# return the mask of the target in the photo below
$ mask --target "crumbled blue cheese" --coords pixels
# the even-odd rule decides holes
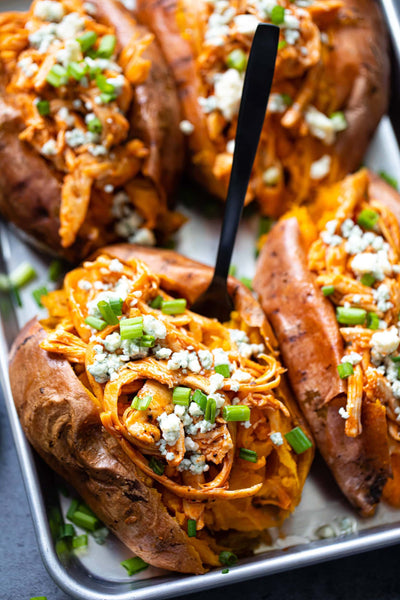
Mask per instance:
[[[189,353],[186,349],[181,351],[173,353],[167,365],[170,370],[186,369],[188,367]]]
[[[325,224],[325,230],[321,232],[321,238],[323,242],[330,246],[337,246],[341,244],[343,240],[340,236],[335,233],[338,223],[335,219],[330,221]]]
[[[336,136],[336,132],[344,130],[342,120],[337,119],[332,119],[328,117],[313,106],[309,106],[305,112],[305,120],[309,128],[311,135],[322,141],[327,145],[331,145],[334,143]]]
[[[277,446],[282,446],[284,442],[282,434],[279,432],[271,432],[269,435],[270,438],[273,444]]]
[[[66,15],[62,20],[57,26],[57,37],[62,40],[67,40],[75,37],[83,30],[85,26],[85,22],[83,18],[77,13],[72,12]]]
[[[214,373],[214,374],[210,376],[209,383],[209,388],[210,392],[208,393],[212,394],[223,387],[225,379],[224,376],[218,373]]]
[[[237,31],[242,34],[246,35],[250,35],[254,34],[260,21],[255,15],[247,14],[241,14],[234,17],[234,21]]]
[[[237,70],[232,68],[223,73],[215,75],[215,83],[214,92],[218,109],[219,109],[226,120],[231,121],[234,116],[238,113],[241,97],[244,79],[242,74]]]
[[[87,131],[82,130],[78,128],[71,129],[73,130],[65,132],[65,138],[66,144],[72,148],[75,148],[85,144],[88,144],[97,141],[97,134]]]
[[[271,166],[264,171],[262,175],[262,180],[265,185],[270,186],[276,186],[279,182],[281,178],[281,170],[276,166]]]
[[[107,78],[106,82],[114,87],[114,91],[117,96],[121,94],[123,90],[127,83],[127,81],[125,77],[121,74],[120,74],[115,77]]]
[[[92,283],[87,280],[83,279],[78,282],[78,288],[85,291],[88,291],[92,289]]]
[[[250,373],[247,372],[240,369],[236,369],[233,374],[232,376],[232,380],[240,382],[249,382],[252,378]]]
[[[109,269],[111,272],[115,272],[119,273],[123,271],[124,267],[124,265],[117,259],[112,259],[109,265]]]
[[[315,161],[311,164],[310,171],[310,175],[311,179],[315,180],[319,180],[325,178],[329,174],[331,166],[331,157],[328,155],[323,155],[319,160]]]
[[[394,326],[382,331],[378,331],[373,334],[371,338],[371,347],[373,350],[381,355],[385,355],[390,354],[397,350],[400,343],[400,338],[397,330]]]
[[[199,405],[195,402],[191,402],[188,409],[189,413],[192,417],[199,417],[203,415],[203,412]]]
[[[198,358],[195,352],[191,352],[189,355],[188,364],[188,369],[193,372],[198,374],[201,370],[201,366],[199,362]]]
[[[348,419],[350,415],[349,414],[345,409],[344,407],[340,407],[338,411],[339,415],[344,419]]]
[[[213,95],[210,96],[205,98],[204,97],[200,97],[198,98],[198,102],[200,105],[202,109],[205,114],[208,114],[212,112],[218,108],[217,105],[217,98]]]
[[[95,16],[97,12],[97,8],[93,3],[89,2],[84,2],[83,4],[83,8],[87,14],[91,16]]]
[[[186,120],[182,120],[179,124],[179,128],[181,132],[185,135],[190,135],[192,134],[194,130],[194,126],[190,121],[185,119]]]
[[[40,151],[44,156],[53,156],[57,154],[57,145],[55,140],[53,139],[49,139],[48,141],[44,143]]]
[[[31,45],[32,46],[37,49],[40,54],[43,54],[47,52],[50,46],[56,38],[56,25],[52,24],[44,26],[33,32],[29,35],[28,39]]]
[[[145,246],[154,246],[156,243],[156,239],[154,233],[150,229],[146,228],[140,228],[135,232],[129,236],[128,241],[131,243],[137,244]]]
[[[88,146],[88,151],[93,157],[105,156],[109,153],[107,149],[104,145],[100,144],[92,144]],[[92,134],[95,135],[97,134]]]
[[[235,140],[229,140],[226,145],[226,152],[233,155],[235,147]]]
[[[149,352],[149,348],[140,345],[135,342],[135,340],[131,340],[127,339],[128,340],[122,340],[120,346],[124,355],[130,359],[138,360],[147,356]]]
[[[387,252],[385,250],[374,253],[367,252],[355,255],[351,262],[351,268],[356,275],[361,276],[367,273],[372,273],[375,278],[379,281],[383,280],[385,275],[390,275],[392,272],[392,268],[388,258]]]
[[[155,349],[155,355],[157,359],[169,359],[172,353],[172,350],[168,348],[158,347],[159,348]]]
[[[219,365],[223,365],[227,364],[227,365],[231,366],[230,363],[228,354],[221,348],[217,348],[212,350],[212,352],[214,359],[214,364],[215,366]]]
[[[342,363],[349,363],[352,365],[356,365],[361,362],[362,358],[362,355],[356,352],[351,352],[342,357],[341,362]]]
[[[206,350],[198,350],[198,355],[201,365],[205,370],[209,370],[212,366],[213,362],[213,357],[210,351]]]
[[[385,284],[381,284],[377,289],[372,290],[373,296],[377,303],[377,307],[379,311],[385,312],[392,308],[394,304],[390,300],[390,292],[389,287]]]
[[[143,315],[143,329],[146,334],[153,336],[158,339],[165,339],[167,332],[166,327],[163,322],[157,319],[151,315]]]
[[[216,408],[219,409],[223,407],[225,403],[225,399],[223,395],[217,392],[210,392],[210,395],[209,393],[208,398],[210,398],[214,399],[216,404]]]
[[[180,436],[180,432],[181,422],[178,416],[174,413],[168,414],[164,412],[157,418],[164,439],[168,445],[172,446],[176,444]]]
[[[88,370],[94,378],[97,383],[106,383],[109,379],[112,380],[117,379],[119,370],[125,363],[121,357],[114,353],[97,352],[94,358],[94,362],[90,365],[88,365]]]
[[[185,428],[189,427],[193,422],[193,420],[188,412],[187,408],[185,406],[179,405],[175,405],[174,410],[175,415],[177,415],[180,419],[182,423]]]
[[[48,0],[42,0],[37,2],[34,8],[34,15],[41,20],[46,21],[55,22],[59,22],[63,19],[64,15],[64,10],[63,6],[60,2],[56,1]]]
[[[204,456],[196,453],[190,456],[190,458],[184,458],[179,465],[178,468],[179,471],[189,471],[194,474],[201,474],[209,470],[209,466],[206,464]]]
[[[59,50],[56,55],[57,61],[67,68],[70,62],[77,62],[81,61],[83,57],[82,54],[81,47],[78,41],[74,39],[68,39],[65,43],[65,47]]]
[[[216,424],[210,422],[203,419],[202,419],[195,423],[194,423],[188,426],[186,430],[189,435],[195,436],[199,433],[206,433],[216,428]]]
[[[295,45],[299,39],[300,37],[300,33],[298,30],[292,29],[286,29],[284,32],[284,37],[286,42],[290,45]]]
[[[17,64],[27,78],[31,78],[38,70],[38,65],[34,62],[30,56],[21,59]]]
[[[192,452],[196,452],[199,448],[199,445],[193,440],[189,437],[185,437],[185,447],[186,451]]]
[[[65,123],[68,127],[72,127],[75,123],[75,121],[74,117],[69,111],[66,107],[61,107],[57,113],[57,118],[61,121]]]
[[[112,353],[119,349],[121,345],[121,338],[120,334],[116,331],[115,331],[104,338],[104,345],[107,351]]]

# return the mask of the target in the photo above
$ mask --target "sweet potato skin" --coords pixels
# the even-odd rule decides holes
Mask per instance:
[[[307,268],[307,257],[297,220],[292,217],[277,224],[270,233],[261,253],[254,282],[254,286],[260,297],[262,306],[271,322],[279,342],[284,364],[287,368],[292,387],[314,435],[320,452],[330,468],[340,488],[352,504],[365,516],[373,514],[375,507],[381,496],[383,488],[390,474],[390,462],[385,413],[385,408],[377,403],[363,403],[363,433],[355,438],[348,438],[345,434],[343,420],[337,411],[346,405],[345,387],[337,372],[337,367],[343,354],[343,345],[332,305],[315,283],[314,276]]]

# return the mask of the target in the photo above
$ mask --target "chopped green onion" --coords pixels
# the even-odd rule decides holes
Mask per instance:
[[[143,337],[143,317],[133,317],[135,318],[124,319],[120,321],[120,331],[121,339],[135,339]]]
[[[83,548],[88,546],[88,538],[87,534],[83,534],[78,536],[73,537],[72,542],[72,548],[75,549]]]
[[[107,539],[109,535],[109,530],[105,527],[101,527],[92,533],[92,535],[96,543],[100,545],[103,545]]]
[[[97,40],[97,34],[93,31],[87,31],[84,33],[79,37],[77,39],[81,47],[82,52],[84,53],[88,51],[95,43]]]
[[[77,526],[89,531],[95,531],[99,525],[99,521],[96,517],[86,513],[82,511],[80,505],[78,509],[73,514],[69,519]]]
[[[163,302],[163,298],[161,295],[157,295],[154,299],[151,300],[149,304],[151,308],[160,309],[161,307]]]
[[[236,49],[231,51],[226,60],[226,63],[229,68],[233,68],[240,72],[244,71],[246,67],[247,63],[247,58],[245,53],[240,49]]]
[[[287,44],[286,40],[280,40],[278,43],[278,50],[280,50],[286,47],[287,45]]]
[[[66,516],[70,521],[71,519],[71,518],[78,508],[79,504],[79,500],[75,498],[71,501],[71,502],[70,506],[67,512]]]
[[[49,101],[45,100],[39,100],[36,104],[37,111],[38,111],[41,116],[48,116],[50,113],[50,105]]]
[[[35,269],[27,262],[25,262],[20,265],[14,270],[10,273],[9,278],[11,285],[17,287],[15,288],[20,288],[24,286],[37,276]]]
[[[227,568],[223,569],[222,568],[221,574],[225,574],[229,573],[229,569]]]
[[[120,563],[127,571],[129,576],[131,576],[147,568],[148,568],[149,565],[139,557],[135,557],[128,559]]]
[[[372,273],[367,273],[363,274],[360,281],[361,281],[362,285],[369,287],[370,287],[374,284],[376,280]]]
[[[262,216],[264,217],[260,217],[258,228],[258,237],[260,237],[265,234],[269,233],[275,221],[270,217],[266,216]]]
[[[341,379],[345,379],[354,373],[354,369],[352,364],[347,362],[343,362],[345,363],[340,363],[337,367],[338,374]]]
[[[324,296],[326,297],[331,295],[334,294],[335,290],[334,286],[332,285],[325,285],[327,286],[322,286],[321,290]]]
[[[179,299],[171,300],[162,302],[161,309],[163,314],[172,315],[184,313],[186,309],[186,303],[187,305],[186,299],[181,298]]]
[[[45,80],[52,86],[57,88],[64,85],[68,82],[68,74],[66,69],[60,65],[56,63],[50,70]]]
[[[41,597],[33,597],[29,600],[47,600],[47,597],[43,596],[39,596]]]
[[[110,306],[116,316],[121,316],[122,314],[122,309],[123,301],[121,298],[115,299],[117,298],[111,298],[109,301]]]
[[[79,511],[84,513],[95,518],[97,518],[95,514],[85,503],[81,502],[79,505],[78,509]]]
[[[164,473],[165,467],[163,463],[158,459],[153,456],[152,456],[149,461],[148,465],[153,471],[155,473],[158,475],[162,475]]]
[[[97,74],[96,77],[96,83],[100,91],[111,94],[115,93],[115,89],[113,85],[107,81],[107,79],[105,75],[101,74]]]
[[[207,403],[207,395],[205,394],[200,390],[195,390],[192,397],[192,401],[193,401],[200,407],[203,412],[205,412]]]
[[[396,356],[391,357],[391,360],[395,363],[400,362],[400,355]]]
[[[276,25],[280,25],[284,23],[285,12],[283,7],[279,5],[275,5],[270,12],[270,18],[272,23]]]
[[[141,337],[139,341],[139,345],[150,348],[154,347],[155,343],[155,336],[149,335],[145,335]]]
[[[366,310],[357,308],[347,307],[336,307],[336,317],[338,322],[342,324],[352,325],[363,324],[366,318]]]
[[[255,451],[248,449],[244,448],[240,448],[239,453],[239,458],[246,460],[253,463],[256,463],[258,459],[257,453]]]
[[[253,286],[252,280],[251,278],[245,277],[241,277],[240,279],[241,283],[247,287],[251,292],[253,289],[252,284]]]
[[[217,410],[216,406],[216,402],[214,398],[208,397],[205,411],[204,418],[207,421],[211,423],[215,423],[216,411]]]
[[[69,540],[63,539],[58,539],[55,545],[56,554],[61,561],[67,561],[70,554],[70,545]]]
[[[116,98],[116,94],[114,93],[102,92],[100,95],[100,100],[102,104],[107,104],[115,100]]]
[[[369,312],[367,315],[367,321],[366,319],[367,328],[372,329],[370,330],[375,330],[379,329],[379,322],[380,322],[379,318],[377,314],[373,312]]]
[[[216,365],[214,369],[216,373],[223,375],[224,378],[229,378],[230,376],[230,368],[228,364],[223,364],[219,365]]]
[[[334,125],[335,129],[335,131],[339,132],[340,131],[344,131],[347,127],[348,126],[346,118],[343,112],[341,111],[336,111],[330,115],[330,119]]]
[[[196,520],[192,519],[188,519],[187,527],[187,531],[188,537],[196,537],[197,527]]]
[[[63,529],[60,536],[60,539],[68,537],[71,537],[75,536],[75,531],[74,526],[68,523],[63,526]]]
[[[234,277],[236,276],[237,270],[237,266],[235,265],[231,265],[229,269],[229,275],[233,276]]]
[[[249,406],[245,405],[236,405],[232,406],[223,406],[223,417],[227,422],[236,421],[248,421],[250,418],[250,410]]]
[[[15,302],[18,305],[16,306],[22,307],[22,301],[18,290],[10,281],[11,291],[11,295],[14,303]]]
[[[104,319],[108,325],[116,325],[120,322],[119,321],[108,301],[102,300],[98,302],[97,307],[101,314]]]
[[[50,265],[48,272],[48,276],[49,280],[53,282],[57,282],[63,270],[63,266],[62,262],[58,260],[53,260]]]
[[[62,533],[64,524],[63,523],[63,518],[59,508],[55,506],[51,506],[49,513],[49,524],[52,536],[54,540],[59,539]]]
[[[227,551],[222,551],[219,556],[219,560],[221,564],[229,566],[233,566],[237,562],[238,558],[237,557],[233,552]]]
[[[296,427],[293,429],[284,435],[284,436],[289,444],[296,453],[296,454],[300,454],[312,447],[312,443],[300,427]]]
[[[99,331],[101,331],[106,327],[107,323],[103,320],[92,316],[88,316],[85,320],[84,322],[91,327]]]
[[[286,93],[282,93],[281,96],[282,99],[287,106],[291,106],[293,102],[293,101],[292,97],[288,94]]]
[[[189,406],[190,400],[191,388],[179,386],[174,388],[172,398],[173,404],[185,406]]]
[[[88,70],[88,65],[84,62],[79,63],[75,61],[73,61],[68,64],[67,71],[68,75],[74,79],[78,81],[79,81],[84,77]]]
[[[94,133],[101,134],[102,130],[102,124],[100,120],[96,117],[94,117],[87,122],[87,127],[90,132]]]
[[[150,395],[143,398],[136,396],[133,400],[131,406],[134,409],[142,411],[147,410],[152,400],[152,395],[151,397]]]
[[[105,35],[101,40],[97,51],[97,55],[102,58],[109,58],[113,55],[116,45],[116,35]]]
[[[393,177],[384,171],[380,171],[379,174],[380,177],[384,180],[390,185],[397,190],[398,188],[398,183],[397,179]]]
[[[365,209],[360,212],[357,219],[357,222],[360,227],[364,227],[365,229],[370,230],[374,228],[377,223],[379,219],[379,214],[375,211],[371,209]]]
[[[38,306],[41,308],[43,307],[41,300],[42,297],[47,295],[48,291],[46,287],[42,286],[32,292],[32,295]]]

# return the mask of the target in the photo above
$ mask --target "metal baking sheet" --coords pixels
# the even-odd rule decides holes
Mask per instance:
[[[128,577],[119,564],[133,554],[111,534],[104,545],[98,545],[90,538],[88,552],[65,563],[61,562],[56,554],[50,531],[48,517],[49,505],[59,503],[65,516],[70,500],[56,493],[56,486],[53,475],[31,449],[24,436],[14,407],[7,375],[8,353],[13,340],[21,326],[39,311],[30,292],[45,280],[50,259],[26,244],[12,228],[0,222],[0,272],[10,272],[23,261],[29,261],[38,271],[38,279],[21,291],[23,307],[15,307],[8,295],[0,293],[0,371],[2,387],[41,554],[47,570],[61,588],[73,597],[83,600],[147,600],[174,597],[209,588],[233,583],[393,544],[400,542],[400,512],[381,504],[373,518],[361,519],[343,499],[325,466],[317,459],[305,486],[301,503],[280,530],[270,530],[271,538],[270,544],[259,548],[255,556],[241,561],[225,575],[218,568],[202,576],[182,576],[151,568],[133,577]],[[184,203],[180,208],[190,219],[177,236],[177,250],[189,257],[213,265],[216,254],[220,224],[220,217],[208,218]],[[365,164],[377,171],[384,170],[395,177],[400,173],[400,153],[389,117],[384,117],[366,155]],[[255,267],[254,248],[257,232],[258,217],[254,215],[243,219],[237,241],[233,261],[238,270],[238,276],[253,277]],[[4,10],[25,8],[30,3],[23,0],[8,2],[3,0],[0,7]],[[384,0],[386,14],[393,18],[394,5],[391,0]],[[330,539],[320,539],[322,535],[331,535]]]

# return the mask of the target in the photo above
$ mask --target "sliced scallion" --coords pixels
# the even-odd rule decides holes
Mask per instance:
[[[75,61],[71,61],[68,65],[67,70],[68,75],[74,79],[78,81],[79,81],[84,77],[88,70],[88,66],[85,62],[81,62],[81,63]]]
[[[335,289],[333,285],[325,285],[327,286],[322,286],[321,290],[324,296],[327,297],[335,293]]]
[[[96,83],[101,92],[110,93],[112,94],[115,93],[115,89],[113,85],[107,81],[107,77],[100,73],[96,75]]]
[[[207,395],[205,394],[200,390],[195,390],[192,397],[192,401],[193,401],[200,407],[203,412],[205,412],[207,403]]]
[[[122,314],[122,309],[123,301],[121,298],[115,299],[117,298],[111,298],[109,301],[110,306],[116,316],[121,316]]]
[[[285,12],[284,7],[283,7],[279,5],[275,5],[270,12],[270,18],[272,23],[276,25],[279,25],[283,24],[285,16]]]
[[[147,410],[152,400],[152,396],[148,396],[144,397],[140,397],[136,396],[133,400],[131,406],[134,409],[142,411]]]
[[[396,363],[400,362],[400,355],[396,356],[392,356],[391,359],[394,363]]]
[[[374,312],[369,312],[367,315],[366,324],[368,329],[375,330],[379,329],[379,325],[380,321],[378,315]]]
[[[153,471],[154,473],[158,475],[162,475],[164,473],[165,467],[163,463],[158,459],[156,457],[152,456],[149,461],[149,466]]]
[[[97,52],[97,56],[104,58],[109,58],[113,55],[116,45],[116,36],[110,34],[102,37]]]
[[[197,527],[197,525],[196,520],[192,519],[188,519],[187,526],[187,533],[188,537],[196,537]]]
[[[67,512],[66,516],[70,521],[71,519],[71,518],[78,508],[79,504],[78,498],[77,500],[76,498],[72,500],[69,508]]]
[[[120,331],[121,339],[135,339],[143,337],[143,317],[133,317],[135,318],[124,319],[120,321]]]
[[[255,451],[248,449],[244,448],[240,448],[239,453],[239,458],[240,458],[249,462],[256,463],[258,459],[257,453]]]
[[[88,546],[88,538],[87,534],[83,534],[78,536],[73,537],[72,542],[72,548],[75,549],[83,548]]]
[[[64,525],[60,536],[60,539],[64,538],[73,537],[75,536],[75,531],[74,526],[68,523]]]
[[[223,417],[227,422],[238,421],[248,421],[250,418],[250,410],[249,406],[245,405],[235,405],[231,406],[223,406]]]
[[[216,402],[214,398],[208,397],[207,400],[205,412],[204,417],[205,420],[211,423],[215,423],[216,411]]]
[[[115,100],[116,99],[116,95],[115,93],[107,92],[102,92],[100,95],[100,100],[102,104],[107,104]]]
[[[247,58],[245,53],[240,49],[233,49],[227,57],[226,61],[227,67],[235,69],[240,72],[245,70],[247,62]]]
[[[151,300],[149,304],[151,308],[160,309],[161,307],[163,302],[163,298],[161,295],[157,295],[156,297]]]
[[[37,274],[35,270],[30,263],[25,262],[20,265],[14,270],[10,273],[9,278],[11,285],[17,288],[21,288],[35,278],[36,278]]]
[[[163,314],[172,315],[180,314],[185,312],[186,308],[186,303],[187,305],[186,299],[180,298],[181,299],[170,300],[162,302],[161,309]]]
[[[391,175],[384,171],[380,171],[379,174],[380,177],[384,180],[390,185],[397,190],[398,190],[398,183],[397,179],[391,176]]]
[[[48,272],[48,276],[49,280],[53,282],[57,282],[63,270],[63,265],[61,261],[59,260],[53,260],[50,265]]]
[[[373,274],[371,273],[366,273],[364,274],[363,274],[360,281],[361,281],[362,285],[369,287],[370,287],[374,284],[376,280]]]
[[[367,313],[364,309],[349,307],[336,307],[336,317],[338,322],[342,324],[351,325],[363,324],[365,321]]]
[[[179,386],[174,388],[172,398],[173,404],[185,406],[189,406],[190,400],[191,388]]]
[[[84,322],[91,327],[99,331],[101,331],[106,327],[107,323],[103,320],[92,316],[88,316],[85,320]]]
[[[220,364],[222,365],[217,365],[214,367],[215,373],[221,374],[224,378],[229,378],[230,376],[230,368],[228,364]]]
[[[142,346],[151,348],[154,347],[155,343],[155,336],[149,335],[143,335],[140,339],[139,344]]]
[[[98,302],[97,307],[106,323],[109,325],[117,325],[119,322],[118,318],[116,315],[108,302],[104,300],[102,300]]]
[[[236,276],[237,270],[237,266],[235,265],[231,265],[229,269],[229,275],[233,276],[234,277]]]
[[[52,86],[57,88],[64,85],[68,82],[68,74],[66,69],[61,65],[56,63],[50,70],[45,80]]]
[[[128,559],[120,563],[126,570],[127,571],[129,576],[131,576],[147,568],[148,568],[149,565],[139,557],[134,557],[129,559]]]
[[[101,134],[102,130],[102,124],[100,120],[96,117],[94,117],[87,122],[87,127],[90,132],[94,133]]]
[[[289,444],[296,453],[296,454],[300,454],[312,447],[312,443],[300,427],[296,427],[293,429],[284,435],[284,436]]]
[[[240,279],[241,283],[247,287],[251,292],[253,289],[252,284],[253,286],[252,280],[251,278],[245,277],[241,277]]]
[[[32,292],[32,295],[38,306],[41,308],[43,307],[41,300],[42,297],[47,295],[48,294],[48,290],[45,286],[41,286],[41,287],[37,289]]]
[[[95,531],[100,523],[97,517],[87,514],[79,509],[75,511],[70,519],[75,525],[89,531]]]
[[[237,563],[238,559],[236,555],[232,552],[228,551],[222,551],[219,556],[219,560],[221,564],[229,566],[232,566]]]
[[[97,34],[93,31],[87,31],[84,33],[79,37],[77,39],[81,47],[82,52],[84,53],[86,52],[96,43],[97,39]]]
[[[283,39],[278,42],[278,50],[280,50],[286,47],[287,45],[287,44],[286,40]]]
[[[379,214],[375,211],[371,209],[365,209],[360,212],[357,219],[357,222],[359,226],[369,230],[373,229],[377,223],[379,219]]]
[[[39,100],[36,104],[37,111],[38,111],[41,116],[48,116],[50,113],[50,105],[49,101],[45,100]]]
[[[354,374],[354,369],[352,364],[347,362],[343,362],[345,363],[340,363],[337,367],[338,374],[341,379],[345,379]]]
[[[221,570],[221,574],[227,574],[229,573],[229,569],[227,568],[225,568]]]

